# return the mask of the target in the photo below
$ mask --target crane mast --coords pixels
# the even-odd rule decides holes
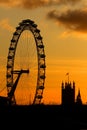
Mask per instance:
[[[12,98],[14,95],[14,93],[16,89],[18,82],[20,78],[23,73],[29,73],[29,68],[28,70],[24,70],[20,69],[22,70],[15,70],[11,73],[16,74],[18,74],[17,78],[14,84],[13,85],[12,89],[11,90],[8,94],[9,105],[10,104],[12,103]]]

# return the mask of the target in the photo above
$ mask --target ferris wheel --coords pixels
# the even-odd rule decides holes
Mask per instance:
[[[12,105],[21,104],[19,105],[23,104],[25,105],[30,103],[31,104],[40,104],[43,97],[43,93],[45,80],[45,70],[46,66],[45,61],[45,56],[44,45],[42,40],[42,36],[40,35],[40,31],[37,27],[37,26],[33,21],[29,19],[24,19],[26,20],[22,20],[16,28],[16,30],[13,34],[8,52],[7,63],[6,69],[7,67],[6,76],[7,95],[9,103],[8,101],[8,103]]]

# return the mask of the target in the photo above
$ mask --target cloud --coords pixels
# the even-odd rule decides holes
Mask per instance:
[[[21,6],[24,8],[28,9],[40,7],[40,6],[44,6],[48,4],[49,2],[49,0],[33,0],[35,1],[31,0],[22,0]]]
[[[0,0],[0,3],[6,3],[10,2],[10,0]]]
[[[9,20],[8,19],[4,19],[0,21],[0,27],[4,29],[9,31],[10,32],[14,32],[15,30],[16,29],[9,24]]]
[[[58,5],[63,4],[68,4],[66,3],[73,4],[77,2],[80,2],[82,0],[33,0],[35,1],[31,0],[22,0],[22,4],[21,2],[22,7],[29,9],[30,8],[34,8],[42,6],[48,6],[58,4]]]
[[[48,13],[47,17],[50,19],[54,19],[54,20],[68,29],[71,30],[79,32],[87,33],[87,10],[83,10],[80,9],[76,10],[67,10],[67,11],[63,13],[59,13],[55,10],[52,11]]]
[[[30,9],[39,7],[44,6],[48,6],[56,4],[60,5],[61,4],[74,4],[83,0],[0,0],[0,6],[14,7],[22,7],[26,9]]]
[[[21,1],[22,0],[0,0],[0,6],[7,7],[18,7],[20,5]]]
[[[70,4],[74,4],[83,0],[59,0],[60,5],[61,4],[65,4],[69,3]]]

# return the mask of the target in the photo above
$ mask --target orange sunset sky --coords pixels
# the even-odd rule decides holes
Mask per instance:
[[[87,101],[87,0],[33,0],[35,1],[29,0],[0,0],[0,94],[6,96],[7,90],[6,92],[6,88],[2,93],[2,89],[7,86],[6,85],[6,66],[7,60],[8,50],[13,33],[15,31],[15,27],[18,26],[18,23],[25,19],[30,19],[34,21],[38,26],[41,32],[41,36],[43,37],[43,42],[45,46],[46,62],[46,72],[45,87],[43,95],[43,102],[46,104],[60,104],[61,102],[61,85],[62,81],[67,81],[67,78],[66,73],[69,72],[69,77],[71,82],[75,81],[76,89],[76,96],[78,92],[78,89],[80,89],[82,100],[82,101],[85,105]]]

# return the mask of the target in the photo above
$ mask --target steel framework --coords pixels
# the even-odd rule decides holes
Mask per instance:
[[[16,101],[14,92],[15,92],[19,79],[21,76],[21,74],[25,73],[29,73],[29,70],[14,70],[14,66],[15,58],[16,58],[15,56],[17,48],[17,45],[21,35],[23,31],[28,30],[32,32],[30,33],[32,33],[35,40],[36,45],[34,46],[36,46],[38,63],[38,69],[37,80],[35,93],[34,97],[33,104],[40,104],[41,102],[42,97],[43,99],[43,94],[45,79],[46,75],[45,77],[45,67],[46,69],[45,56],[44,45],[42,40],[42,36],[40,34],[40,30],[36,27],[38,26],[34,23],[35,22],[29,19],[24,19],[26,20],[22,20],[16,28],[16,30],[13,34],[13,37],[12,37],[8,53],[7,62],[7,64],[6,69],[7,67],[6,77],[7,95],[9,100],[8,100],[11,105],[16,105]],[[16,81],[14,83],[14,78],[13,78],[15,73],[18,74]]]

